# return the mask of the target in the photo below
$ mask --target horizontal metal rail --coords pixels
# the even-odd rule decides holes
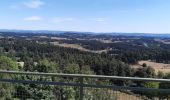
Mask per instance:
[[[5,75],[3,76],[9,75],[13,76],[14,75],[24,75],[29,76],[33,77],[32,76],[54,77],[60,77],[64,79],[74,78],[78,79],[78,80],[74,82],[74,81],[69,82],[65,81],[62,82],[58,81],[38,80],[27,80],[17,79],[9,77],[4,77],[0,78],[0,82],[3,83],[21,84],[25,84],[25,85],[29,84],[33,84],[50,85],[63,86],[78,87],[79,89],[79,94],[80,100],[83,100],[84,94],[84,89],[89,88],[106,89],[114,91],[122,91],[126,90],[132,93],[137,91],[140,92],[144,92],[148,91],[152,92],[154,91],[160,93],[170,93],[170,89],[168,87],[167,89],[155,88],[138,87],[131,87],[127,85],[128,86],[121,86],[114,84],[100,84],[96,82],[97,83],[91,83],[93,84],[84,81],[84,80],[89,78],[99,79],[103,79],[108,80],[108,79],[125,81],[127,80],[145,82],[149,82],[149,81],[153,82],[164,83],[169,83],[170,85],[170,79],[164,79],[148,78],[130,77],[113,76],[95,75],[77,74],[73,74],[55,73],[49,73],[31,72],[11,71],[5,70],[4,70],[0,70],[0,75]]]
[[[0,73],[13,74],[18,74],[27,75],[31,75],[46,76],[54,76],[69,77],[76,77],[91,78],[98,78],[109,79],[124,80],[140,81],[146,81],[159,82],[163,82],[170,83],[170,79],[162,79],[150,78],[146,78],[132,77],[128,77],[114,76],[97,75],[93,75],[79,74],[71,74],[57,73],[47,73],[33,72],[26,72],[14,71],[0,70]]]
[[[97,85],[93,84],[95,85],[90,84],[72,83],[59,82],[55,82],[39,81],[34,81],[22,80],[18,80],[4,79],[0,79],[0,83],[1,82],[18,83],[31,84],[39,84],[50,85],[54,85],[69,86],[75,86],[80,87],[80,86],[84,87],[99,88],[105,88],[117,90],[126,90],[141,91],[158,91],[166,93],[164,92],[166,92],[170,93],[170,89],[160,89],[152,88],[136,87],[132,87],[122,86],[106,85]]]

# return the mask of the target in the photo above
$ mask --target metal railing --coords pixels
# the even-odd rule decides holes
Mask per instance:
[[[160,100],[158,99],[165,100],[163,99],[168,100],[170,99],[170,80],[168,79],[160,79],[148,78],[126,77],[112,76],[94,75],[74,74],[52,73],[47,73],[29,72],[7,71],[0,70],[0,99],[23,100],[142,100],[151,99]]]

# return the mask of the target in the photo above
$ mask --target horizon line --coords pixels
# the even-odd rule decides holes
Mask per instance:
[[[155,32],[99,32],[85,31],[77,31],[63,30],[53,30],[43,29],[45,30],[41,29],[0,29],[0,33],[2,31],[49,31],[58,32],[56,31],[61,32],[75,32],[88,33],[97,33],[102,34],[103,33],[107,34],[112,33],[126,33],[139,34],[170,34],[170,32],[164,33],[166,32],[161,32],[157,33]]]

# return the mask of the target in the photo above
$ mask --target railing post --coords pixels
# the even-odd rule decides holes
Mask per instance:
[[[83,77],[80,77],[80,95],[79,93],[80,97],[80,100],[83,100],[83,94],[84,96],[83,91],[83,83],[84,85],[83,81]]]

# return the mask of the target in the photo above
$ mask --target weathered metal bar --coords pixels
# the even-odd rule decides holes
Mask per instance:
[[[78,78],[80,79],[80,100],[83,100],[83,94],[84,96],[83,89],[84,85],[83,81],[83,77]]]
[[[28,84],[38,84],[51,85],[60,85],[71,86],[75,86],[79,87],[81,85],[78,83],[73,83],[59,82],[55,82],[41,81],[37,81],[25,80],[21,80],[7,79],[0,79],[0,82],[5,82],[14,83],[18,83],[23,84],[21,83]]]
[[[73,86],[80,87],[80,98],[83,97],[83,89],[84,87],[99,88],[104,88],[118,90],[125,90],[140,91],[155,91],[170,93],[170,89],[160,89],[152,88],[136,87],[129,87],[123,86],[107,85],[97,85],[93,84],[95,85],[89,84],[84,84],[82,79],[80,79],[80,83],[71,83],[59,82],[55,82],[39,81],[34,81],[24,80],[20,80],[4,79],[0,79],[0,82],[6,82],[13,83],[17,83],[24,84],[22,83],[27,84],[39,84],[50,85],[54,85],[69,86]]]
[[[160,82],[166,82],[170,83],[170,79],[163,79],[149,78],[145,78],[131,77],[127,77],[115,76],[111,76],[97,75],[92,75],[78,74],[71,74],[57,73],[46,73],[32,72],[27,72],[13,71],[0,70],[0,73],[13,74],[18,74],[27,75],[31,75],[46,76],[54,76],[69,77],[77,77],[92,78],[98,78],[111,79],[122,80],[126,80],[141,81],[145,81]]]

